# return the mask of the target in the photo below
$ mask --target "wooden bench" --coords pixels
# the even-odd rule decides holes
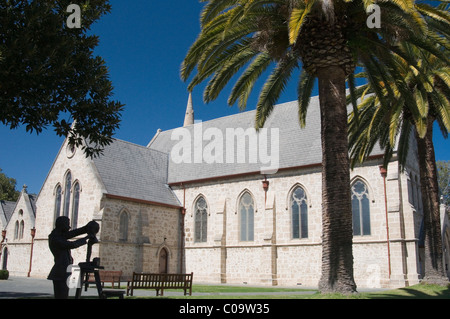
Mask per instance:
[[[100,278],[102,285],[103,288],[106,281],[107,283],[111,283],[113,289],[115,285],[116,282],[117,284],[117,288],[120,288],[122,273],[122,271],[99,270]],[[93,274],[90,274],[89,279],[89,283],[95,283],[95,280]]]
[[[171,289],[183,289],[186,296],[188,290],[190,295],[192,295],[192,285],[193,273],[187,274],[167,274],[145,273],[133,273],[132,280],[128,281],[126,293],[128,297],[129,295],[133,296],[133,289],[155,289],[158,297],[161,290],[161,296],[165,295],[164,294],[164,290]]]

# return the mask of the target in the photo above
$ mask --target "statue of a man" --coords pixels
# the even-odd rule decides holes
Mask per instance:
[[[67,271],[69,265],[73,264],[73,259],[71,255],[71,250],[87,244],[92,244],[98,242],[92,229],[96,229],[98,233],[99,225],[94,221],[92,221],[80,228],[74,230],[70,230],[70,219],[64,215],[56,219],[55,228],[49,236],[49,247],[54,257],[54,265],[48,277],[48,279],[53,281],[54,293],[56,299],[68,299],[69,289],[67,284],[67,280],[70,275]],[[87,234],[87,236],[74,241],[68,241],[70,239],[83,234]]]

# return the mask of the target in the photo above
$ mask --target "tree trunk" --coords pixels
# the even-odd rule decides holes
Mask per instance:
[[[433,127],[434,119],[428,120],[427,133],[423,139],[418,136],[416,130],[416,135],[418,147],[419,164],[420,170],[421,191],[423,207],[423,211],[425,238],[425,245],[424,276],[423,280],[428,283],[445,285],[449,282],[444,270],[443,261],[442,236],[440,217],[440,211],[439,192],[437,178],[437,171],[433,141]]]
[[[352,241],[353,237],[349,163],[348,148],[348,138],[347,133],[348,129],[346,104],[345,73],[340,66],[332,66],[318,69],[316,73],[319,81],[319,92],[321,115],[322,157],[322,274],[319,284],[319,291],[324,292],[334,292],[349,293],[357,291],[353,275],[353,264]]]

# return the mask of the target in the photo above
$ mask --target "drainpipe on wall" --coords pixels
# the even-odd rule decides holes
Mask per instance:
[[[388,256],[388,260],[389,280],[391,277],[391,268],[390,249],[390,241],[389,230],[388,211],[387,196],[386,181],[387,173],[387,169],[382,166],[380,166],[380,173],[383,179],[384,187],[385,210],[386,222],[387,243]]]
[[[30,277],[30,275],[32,268],[32,261],[33,253],[34,241],[36,230],[34,227],[31,230],[31,238],[32,236],[31,247],[30,255],[29,270],[27,276],[28,277]]]
[[[263,187],[265,194],[265,203],[266,205],[267,198],[267,194],[269,187],[269,181],[267,179],[266,175],[264,175],[264,180],[262,181]]]
[[[184,251],[185,231],[185,220],[186,208],[185,204],[186,198],[186,190],[183,184],[181,183],[180,185],[183,189],[183,206],[180,210],[181,215],[180,236],[180,273],[184,273]]]
[[[401,178],[401,169],[400,165],[397,165],[398,172],[398,176],[399,202],[399,215],[400,229],[401,245],[401,249],[402,265],[405,284],[406,287],[409,287],[408,271],[407,256],[407,249],[405,239],[406,239],[405,230],[405,225],[403,211],[403,194]]]

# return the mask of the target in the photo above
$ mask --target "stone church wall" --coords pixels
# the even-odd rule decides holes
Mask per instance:
[[[90,159],[86,158],[82,150],[78,149],[74,151],[64,143],[49,172],[39,194],[36,204],[37,209],[36,222],[36,233],[34,250],[33,255],[33,264],[32,275],[38,277],[46,277],[50,271],[53,264],[53,256],[48,247],[48,236],[54,228],[55,214],[56,191],[59,185],[62,190],[61,207],[63,207],[67,193],[70,192],[70,203],[68,216],[73,224],[74,220],[72,215],[73,197],[73,187],[77,182],[80,187],[80,195],[77,225],[72,224],[72,228],[78,228],[83,226],[93,219],[97,219],[104,190],[102,183],[98,179],[97,173]],[[72,255],[75,264],[85,261],[87,248],[85,246],[72,251]],[[66,189],[66,177],[69,172],[71,175],[71,189]],[[62,209],[60,215],[64,214]]]
[[[27,276],[29,271],[31,254],[32,232],[31,230],[35,227],[35,219],[30,200],[25,187],[21,193],[10,220],[6,228],[6,236],[2,253],[7,253],[6,257],[3,255],[1,259],[2,262],[1,267],[5,258],[6,258],[7,269],[8,269],[11,276]]]
[[[160,272],[159,266],[161,249],[165,249],[168,253],[168,273],[175,273],[180,271],[179,254],[180,230],[180,213],[179,209],[170,208],[121,200],[107,199],[102,211],[101,231],[99,253],[102,264],[110,270],[122,270],[125,277],[131,276],[133,272]],[[124,213],[128,221],[128,232],[126,239],[121,236],[120,219]]]
[[[185,189],[173,186],[178,197],[185,200],[186,206],[185,226],[186,232],[186,266],[189,272],[194,271],[194,280],[210,282],[243,283],[265,285],[316,286],[321,276],[321,202],[321,166],[289,171],[283,171],[267,177],[269,188],[266,193],[261,185],[265,177],[261,175],[184,185]],[[409,265],[410,282],[417,282],[418,275],[415,267],[411,267],[417,264],[415,249],[417,241],[414,232],[405,234],[402,229],[416,223],[415,216],[409,212],[404,212],[405,216],[400,217],[401,198],[407,196],[407,189],[399,187],[399,179],[405,178],[399,171],[397,162],[390,163],[386,180],[387,207],[385,203],[384,181],[379,168],[382,160],[373,160],[356,168],[350,173],[352,182],[358,179],[364,182],[368,188],[370,203],[370,235],[354,236],[354,274],[358,287],[385,287],[393,285],[404,286],[404,275],[405,263]],[[289,197],[296,184],[304,188],[308,199],[308,238],[292,239],[292,218],[289,201]],[[238,204],[240,196],[246,191],[251,194],[255,204],[254,227],[254,240],[245,242],[239,240],[239,219]],[[195,222],[195,202],[199,196],[203,196],[208,203],[208,236],[206,242],[194,242]],[[405,248],[412,252],[406,257],[397,257],[404,256]],[[396,240],[388,245],[388,228],[390,239]]]
[[[69,171],[72,176],[72,188],[75,183],[80,184],[79,228],[91,220],[97,220],[101,226],[99,237],[101,243],[94,246],[92,257],[100,256],[102,265],[108,270],[122,270],[125,278],[136,272],[160,272],[162,252],[167,252],[167,272],[194,272],[194,282],[316,287],[321,275],[321,244],[322,226],[321,165],[281,171],[273,175],[251,175],[172,186],[180,202],[185,204],[186,212],[183,216],[178,209],[142,202],[108,197],[96,170],[91,161],[85,158],[81,151],[72,152],[64,144],[48,175],[37,200],[36,233],[34,244],[31,276],[46,278],[53,264],[53,257],[48,248],[48,236],[54,227],[56,188],[62,186],[62,203],[66,194],[65,179]],[[381,159],[374,159],[350,171],[351,181],[360,180],[367,185],[370,204],[370,235],[353,237],[354,275],[358,287],[398,287],[417,283],[420,277],[421,265],[418,241],[423,213],[421,203],[419,185],[420,177],[416,159],[409,157],[404,171],[400,170],[397,161],[390,162],[385,179],[380,173]],[[25,276],[29,269],[31,242],[30,229],[26,225],[23,240],[11,240],[14,233],[14,220],[7,227],[8,267],[12,275]],[[306,192],[308,216],[308,237],[299,239],[292,236],[292,215],[290,205],[290,196],[297,185]],[[247,241],[241,240],[239,202],[244,193],[250,194],[254,204],[254,239]],[[205,199],[207,206],[207,235],[205,241],[199,242],[195,240],[195,204],[200,195]],[[75,263],[85,261],[86,246],[72,252]],[[125,214],[128,227],[126,238],[122,235],[121,218]],[[262,185],[266,177],[269,184],[266,192]],[[33,221],[23,220],[28,226]]]

